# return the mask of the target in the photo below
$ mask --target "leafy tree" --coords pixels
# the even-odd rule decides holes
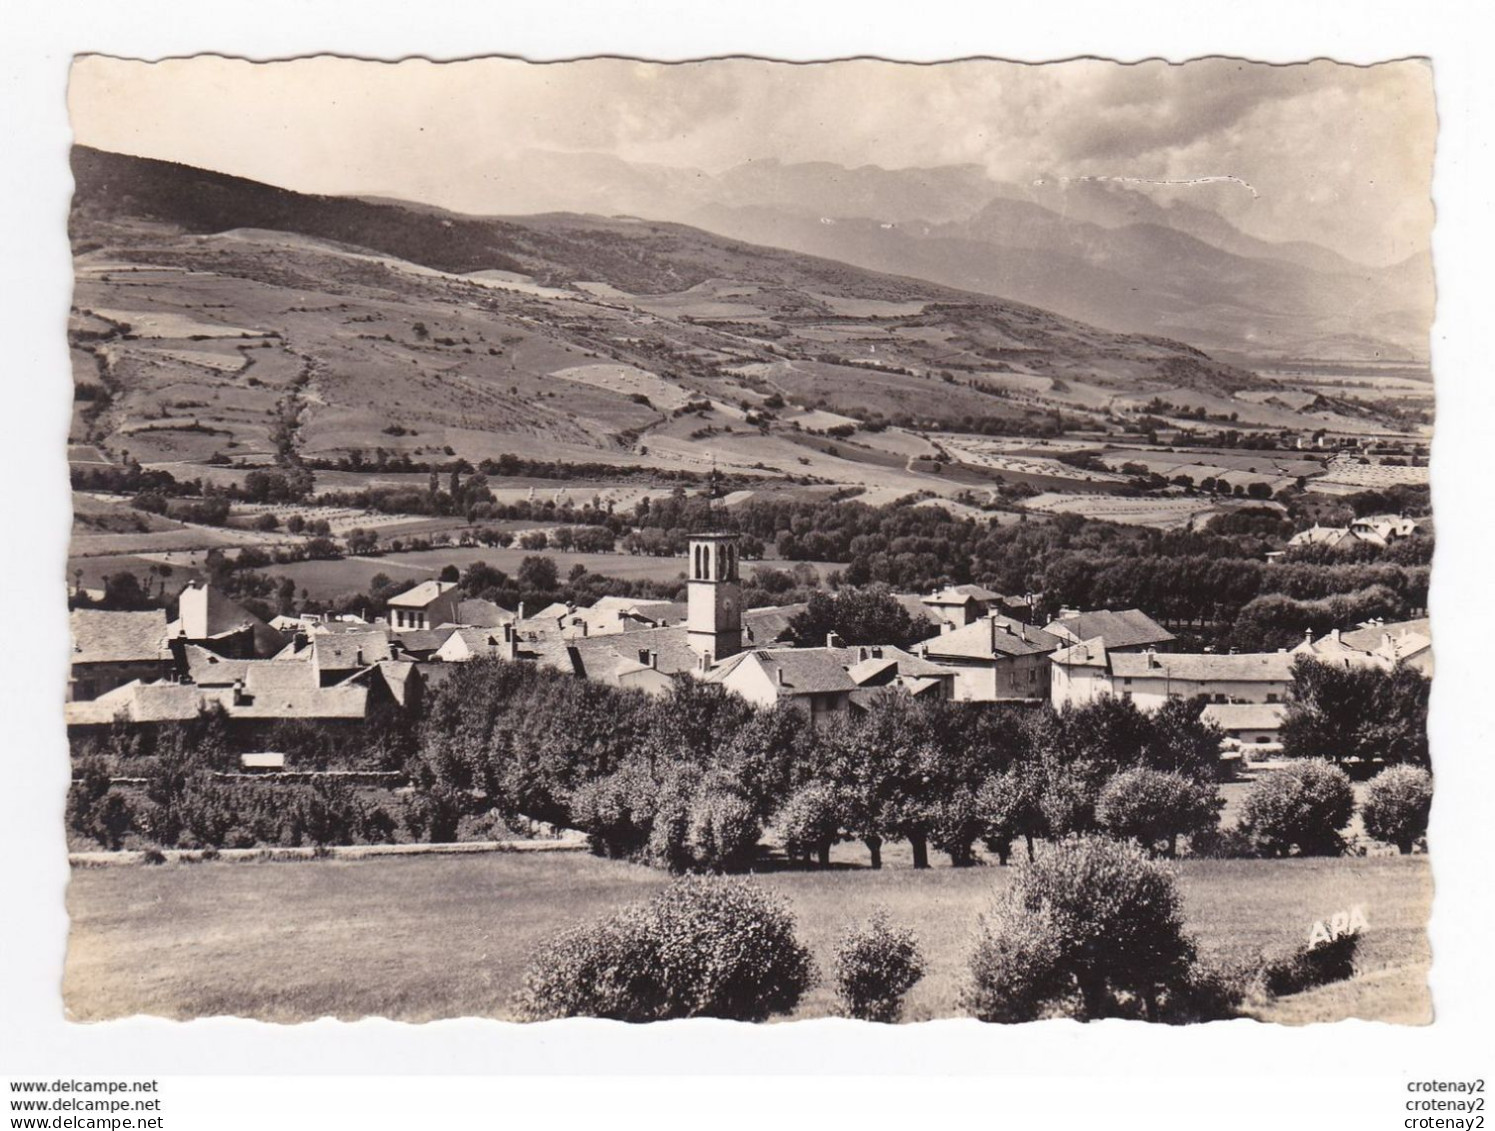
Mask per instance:
[[[793,859],[806,859],[813,855],[821,867],[829,866],[831,849],[834,844],[849,837],[844,828],[849,823],[844,818],[846,799],[838,788],[829,782],[809,781],[793,793],[776,816],[775,823],[787,854]]]
[[[1244,801],[1240,827],[1266,856],[1287,856],[1295,847],[1301,855],[1340,855],[1344,847],[1341,832],[1348,824],[1354,809],[1354,795],[1348,776],[1338,768],[1322,760],[1304,760],[1285,769],[1267,774],[1254,785]]]
[[[818,591],[810,597],[806,609],[791,619],[788,629],[799,646],[824,646],[829,634],[836,633],[847,645],[868,644],[884,644],[907,647],[930,634],[928,623],[916,623],[907,611],[884,586],[870,586],[865,588],[847,588],[834,594]]]
[[[1043,779],[1041,772],[1035,765],[1015,766],[985,780],[976,792],[976,808],[983,827],[982,835],[988,849],[997,855],[1000,863],[1005,866],[1009,861],[1012,843],[1020,836],[1026,840],[1028,861],[1034,860],[1034,839],[1046,831],[1042,809]]]
[[[1362,811],[1366,832],[1376,840],[1395,845],[1402,854],[1410,854],[1417,842],[1426,836],[1432,801],[1432,776],[1427,770],[1412,766],[1393,766],[1384,770],[1369,783]]]
[[[1183,775],[1140,767],[1118,773],[1101,791],[1096,808],[1097,822],[1107,833],[1120,839],[1134,839],[1147,853],[1155,853],[1160,848],[1170,858],[1176,856],[1178,837],[1216,826],[1224,803],[1214,786],[1200,783]]]
[[[538,593],[551,593],[556,589],[559,583],[558,569],[553,558],[531,555],[522,560],[516,576],[516,581],[522,590]]]
[[[1366,763],[1429,765],[1427,718],[1431,681],[1412,668],[1401,664],[1389,671],[1370,666],[1337,667],[1303,656],[1294,661],[1292,687],[1281,731],[1284,752],[1295,758],[1315,758],[1335,762],[1358,761]]]
[[[971,963],[973,979],[965,1004],[979,1019],[1004,1021],[1029,1020],[1053,1013],[1088,1019],[1141,1015],[1158,1020],[1168,995],[1187,985],[1197,956],[1193,941],[1184,933],[1181,896],[1171,872],[1133,848],[1100,838],[1082,838],[1060,844],[1021,870],[983,925]]]

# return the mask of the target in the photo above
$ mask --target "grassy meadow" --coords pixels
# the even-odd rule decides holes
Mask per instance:
[[[375,1014],[410,1022],[461,1016],[505,1017],[529,955],[556,931],[649,895],[669,880],[658,871],[579,854],[495,855],[78,868],[67,891],[72,930],[63,985],[69,1016],[85,1022],[142,1013],[179,1018],[228,1014],[281,1022]],[[1354,981],[1274,1002],[1260,1012],[1261,1019],[1297,1023],[1364,1017],[1406,1023],[1429,1021],[1427,922],[1432,888],[1428,857],[1377,856],[1279,861],[1184,861],[1177,866],[1189,922],[1206,953],[1249,959],[1268,946],[1305,939],[1313,922],[1357,903],[1364,906],[1369,922]],[[770,870],[757,879],[790,901],[802,937],[826,974],[843,924],[880,905],[920,934],[929,972],[908,996],[907,1020],[955,1016],[978,917],[1014,871],[997,867],[912,869],[902,845],[889,846],[883,871],[870,871],[860,846],[840,846],[833,870]],[[825,977],[793,1014],[795,1019],[827,1016],[835,1009]]]

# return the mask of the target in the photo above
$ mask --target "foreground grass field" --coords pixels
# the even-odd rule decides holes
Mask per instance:
[[[529,955],[559,929],[646,896],[668,881],[660,872],[579,854],[489,855],[460,858],[427,856],[384,860],[181,864],[75,870],[68,894],[72,931],[64,981],[65,1007],[76,1020],[97,1020],[141,1013],[180,1018],[226,1014],[283,1022],[377,1014],[410,1022],[469,1015],[504,1017]],[[1272,1003],[1261,1018],[1296,1023],[1358,1017],[1417,1024],[1431,1020],[1426,929],[1432,886],[1427,856],[1275,861],[1187,861],[1177,866],[1190,925],[1207,953],[1251,959],[1267,946],[1305,939],[1312,922],[1355,904],[1364,905],[1369,922],[1354,981]],[[908,999],[908,1020],[954,1017],[978,918],[1013,871],[996,867],[915,871],[895,852],[880,873],[861,868],[862,855],[847,848],[844,867],[831,871],[778,871],[758,877],[791,903],[803,939],[825,972],[843,924],[879,905],[919,932],[930,970]],[[835,1007],[825,979],[793,1014],[797,1018],[826,1017]]]

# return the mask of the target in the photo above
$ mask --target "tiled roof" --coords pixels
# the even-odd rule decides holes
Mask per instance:
[[[254,661],[223,658],[195,644],[189,644],[184,647],[183,652],[188,678],[198,686],[229,686],[245,678],[246,666],[253,662],[274,662],[270,661]]]
[[[1055,665],[1071,667],[1080,666],[1102,668],[1107,668],[1107,653],[1101,638],[1092,638],[1058,650],[1051,655],[1050,662]]]
[[[388,630],[382,628],[358,632],[317,634],[311,640],[317,666],[331,670],[366,666],[392,658]]]
[[[1202,713],[1203,722],[1212,722],[1228,732],[1240,730],[1279,730],[1286,711],[1286,705],[1279,703],[1236,703],[1232,704],[1207,704]]]
[[[456,583],[433,580],[425,580],[407,591],[389,599],[388,605],[392,607],[424,609],[438,598],[456,587]]]
[[[890,645],[873,645],[869,646],[853,646],[824,650],[835,656],[842,665],[852,671],[864,664],[894,663],[899,675],[940,678],[954,675],[951,670],[898,647]]]
[[[941,623],[941,616],[939,612],[926,603],[924,597],[918,594],[892,594],[892,598],[900,604],[915,622],[922,621],[933,624]]]
[[[244,686],[247,693],[258,696],[263,693],[274,693],[285,690],[315,689],[318,685],[317,675],[311,664],[306,662],[292,663],[271,660],[246,662],[244,677]]]
[[[459,602],[456,611],[457,623],[466,626],[487,628],[496,627],[515,621],[515,614],[488,600],[479,598],[468,598]]]
[[[970,624],[934,637],[925,642],[928,656],[937,658],[943,656],[956,658],[991,659],[1053,652],[1064,645],[1064,640],[1047,632],[1005,616],[995,615],[978,619]]]
[[[666,676],[692,671],[699,662],[698,654],[690,647],[685,629],[679,625],[603,636],[571,639],[567,641],[549,640],[535,646],[541,663],[564,670],[580,677],[615,684],[619,675],[644,663],[639,653],[653,652],[656,656],[655,668]]]
[[[740,663],[758,663],[780,694],[797,695],[854,691],[857,686],[840,662],[836,649],[807,648],[803,649],[759,649],[744,653]],[[725,675],[738,667],[729,661],[720,671]],[[706,679],[719,681],[714,668]]]
[[[236,705],[229,708],[230,715],[235,718],[252,718],[363,719],[366,713],[368,689],[362,685],[345,683],[332,687],[317,687],[302,689],[278,689],[256,695],[253,704]]]
[[[1426,617],[1407,621],[1382,624],[1367,624],[1354,630],[1341,633],[1340,639],[1345,645],[1365,651],[1374,651],[1383,644],[1383,636],[1389,635],[1394,639],[1406,636],[1413,636],[1431,640],[1430,620]]]
[[[970,584],[962,584],[944,588],[923,599],[926,604],[961,604],[972,600],[984,603],[999,600],[1002,595],[978,585]]]
[[[396,643],[405,650],[413,652],[431,652],[441,647],[455,629],[450,628],[409,630],[395,631],[392,643]]]
[[[1291,669],[1295,656],[1285,652],[1236,654],[1123,653],[1111,652],[1109,658],[1113,675],[1121,677],[1181,680],[1191,682],[1250,682],[1255,681],[1288,682],[1292,679]]]
[[[444,633],[443,650],[453,637],[459,638],[466,647],[470,656],[477,657],[501,656],[505,654],[505,646],[502,628],[463,628],[451,629]]]
[[[1173,635],[1139,609],[1129,609],[1124,611],[1097,610],[1062,618],[1046,626],[1046,631],[1058,635],[1066,635],[1075,642],[1101,637],[1109,650],[1167,643],[1176,639]]]
[[[775,644],[788,639],[790,621],[806,609],[807,605],[803,603],[778,606],[761,607],[744,610],[741,617],[744,643],[759,646]]]
[[[166,643],[167,623],[164,610],[126,611],[79,609],[70,613],[74,644],[73,663],[135,662],[169,660],[171,655]]]

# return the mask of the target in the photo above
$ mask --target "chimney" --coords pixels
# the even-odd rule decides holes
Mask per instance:
[[[355,665],[360,667],[364,665],[364,654],[362,648],[355,649],[354,661],[355,659]]]
[[[825,646],[829,649],[832,648],[838,649],[846,647],[844,640],[836,633],[833,631],[827,633]]]
[[[658,663],[658,655],[657,650],[649,649],[647,663],[651,669],[657,669]]]
[[[1341,643],[1341,630],[1338,628],[1334,628],[1330,634],[1331,638],[1336,645]]]
[[[1311,647],[1313,643],[1313,636],[1311,628],[1305,630],[1304,644]]]
[[[1149,669],[1161,667],[1155,648],[1149,647],[1146,651],[1147,660]]]
[[[869,650],[864,646],[857,648],[858,662],[865,661],[869,658]]]
[[[917,645],[916,652],[920,659],[927,659],[928,651],[928,645],[927,641],[920,641]]]
[[[775,668],[776,678],[776,684],[781,687],[786,685],[785,674],[785,670],[781,665]]]
[[[947,634],[953,632],[955,627],[952,622],[942,619],[940,629],[941,634]]]

